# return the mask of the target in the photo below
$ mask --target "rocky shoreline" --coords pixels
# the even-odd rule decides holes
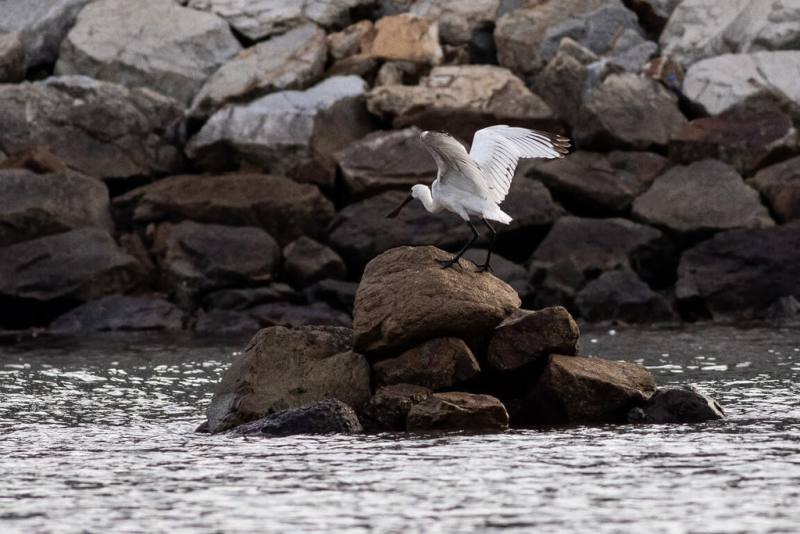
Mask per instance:
[[[636,323],[695,321],[796,321],[800,315],[800,90],[793,73],[800,64],[798,8],[768,1],[648,0],[535,1],[321,0],[280,10],[267,0],[59,0],[48,2],[5,0],[0,19],[0,339],[11,341],[32,334],[146,330],[249,335],[268,325],[352,327],[356,287],[369,260],[399,245],[433,245],[452,250],[468,237],[456,217],[432,216],[416,205],[392,222],[383,217],[413,183],[431,181],[436,167],[416,140],[421,129],[446,129],[468,141],[476,128],[502,122],[546,129],[571,137],[577,150],[561,161],[523,161],[504,207],[515,221],[500,231],[495,269],[529,309],[563,306],[579,320]]]
[[[718,403],[689,387],[657,388],[654,376],[640,364],[580,356],[580,336],[577,324],[562,306],[535,311],[520,309],[521,299],[511,287],[490,274],[474,272],[475,265],[465,260],[460,267],[443,271],[435,260],[447,257],[447,253],[433,247],[397,247],[382,254],[368,264],[356,295],[353,329],[310,325],[293,329],[277,326],[260,330],[225,372],[211,402],[202,431],[272,436],[321,433],[467,431],[491,431],[547,425],[621,423],[694,423],[724,418]]]

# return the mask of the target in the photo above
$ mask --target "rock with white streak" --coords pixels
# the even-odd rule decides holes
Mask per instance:
[[[204,13],[182,7],[176,3],[159,0],[140,0],[133,2],[122,0],[97,0],[82,10],[74,26],[62,43],[56,70],[57,74],[82,74],[132,87],[148,87],[188,105],[207,78],[226,61],[240,51],[241,47],[224,20],[212,14]]]
[[[327,50],[325,32],[314,24],[306,24],[247,49],[227,62],[211,76],[194,99],[190,112],[193,117],[206,118],[229,102],[255,98],[272,92],[290,89],[303,89],[322,75],[325,66]]]

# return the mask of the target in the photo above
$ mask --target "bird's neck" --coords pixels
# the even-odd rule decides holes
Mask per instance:
[[[427,211],[432,212],[432,213],[438,211],[438,203],[436,203],[432,196],[431,190],[427,187],[426,187],[420,191],[418,195],[418,198],[421,202]]]

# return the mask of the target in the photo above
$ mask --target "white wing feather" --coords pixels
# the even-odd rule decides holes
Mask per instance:
[[[482,177],[485,181],[489,199],[497,203],[502,202],[508,193],[519,158],[562,158],[567,151],[570,142],[563,137],[529,129],[504,125],[496,125],[479,130],[474,134],[472,146],[469,155],[480,167]]]
[[[421,137],[421,141],[435,160],[439,172],[437,178],[444,185],[458,189],[488,200],[490,196],[486,181],[481,178],[482,171],[480,166],[467,152],[464,146],[457,140],[448,134],[440,132],[425,132]]]

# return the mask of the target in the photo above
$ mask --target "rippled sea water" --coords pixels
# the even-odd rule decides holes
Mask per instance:
[[[679,330],[589,330],[582,338],[584,354],[641,361],[653,370],[660,384],[691,383],[720,400],[730,419],[699,425],[577,427],[475,435],[253,438],[194,434],[215,382],[244,340],[215,341],[134,336],[110,336],[78,342],[50,341],[0,348],[0,533],[157,532],[515,532],[800,532],[800,328],[766,330],[698,326]]]

